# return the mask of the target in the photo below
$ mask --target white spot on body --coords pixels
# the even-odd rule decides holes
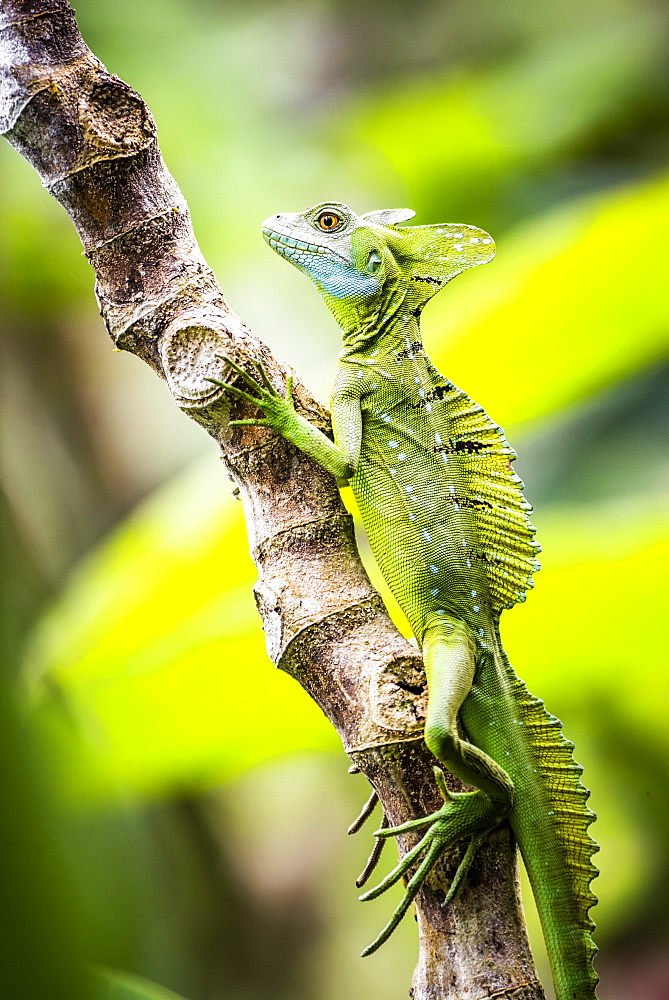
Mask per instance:
[[[429,413],[431,413],[433,408],[432,407],[431,402],[430,404],[429,402],[425,404],[425,411]]]
[[[407,493],[411,493],[413,492],[415,488],[414,486],[410,484],[406,484],[405,487],[404,487]]]
[[[466,539],[462,539],[461,543],[464,548],[468,547],[467,546],[467,542]]]
[[[420,388],[419,391],[419,396],[422,398],[426,397],[425,396],[425,390],[422,388]]]
[[[470,238],[469,242],[471,243],[469,244],[477,244],[480,242],[479,238]]]
[[[491,238],[486,238],[481,241],[482,243],[487,245],[492,243],[493,242]]]
[[[478,635],[481,637],[483,637],[485,633],[484,629],[479,629],[478,631]]]
[[[428,531],[426,530],[428,529],[422,528],[422,533],[424,537],[428,542],[432,542],[432,537]]]
[[[391,422],[391,418],[388,414],[385,414],[381,415],[381,420],[386,423],[390,423]]]
[[[478,596],[477,595],[477,591],[476,590],[472,590],[471,592],[471,596],[474,597]]]
[[[473,611],[475,612],[479,612],[480,610],[480,606],[476,605],[473,605]]]
[[[434,437],[436,444],[441,445],[442,441],[442,440],[441,436],[439,432],[435,432]]]
[[[454,244],[454,249],[458,251],[462,251],[464,248],[465,247],[461,244]]]
[[[388,446],[392,449],[394,449],[398,447],[398,442],[394,440],[390,440],[389,442],[388,440]]]
[[[398,460],[403,461],[405,461],[407,457],[408,456],[404,453],[402,452],[397,455]]]
[[[439,572],[439,568],[435,565],[431,564],[429,568],[431,573],[436,574]]]
[[[472,564],[470,559],[468,557],[466,561],[467,568],[471,569]]]
[[[430,590],[430,594],[433,596],[437,596],[439,593],[439,589],[437,588]]]

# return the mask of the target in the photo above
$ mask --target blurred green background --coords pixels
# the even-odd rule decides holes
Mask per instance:
[[[667,374],[669,183],[669,22],[665,0],[455,0],[214,2],[210,0],[82,0],[76,13],[86,41],[107,66],[141,92],[156,117],[164,156],[190,204],[198,238],[234,309],[327,401],[339,334],[311,284],[268,251],[258,233],[263,217],[334,198],[359,210],[410,206],[418,223],[462,221],[491,231],[499,249],[495,262],[460,277],[425,313],[425,341],[435,363],[507,428],[535,515],[544,563],[527,604],[503,615],[503,636],[516,670],[563,720],[593,792],[601,876],[595,884],[603,998],[665,1000],[669,995],[667,872],[669,753],[666,645],[666,454],[661,445]],[[416,954],[415,925],[407,919],[392,944],[364,963],[356,957],[390,912],[390,899],[360,907],[353,882],[370,844],[368,830],[347,841],[344,832],[366,793],[364,779],[346,776],[347,761],[318,709],[267,660],[251,592],[255,572],[247,554],[241,509],[210,440],[173,406],[167,390],[135,357],[114,352],[96,311],[92,276],[69,220],[12,148],[0,145],[0,325],[2,541],[0,642],[3,692],[0,848],[6,926],[0,958],[18,977],[2,981],[0,996],[73,998],[79,958],[137,973],[195,1000],[333,1000],[342,996],[381,1000],[406,997]],[[527,907],[544,979],[547,974],[534,914]]]

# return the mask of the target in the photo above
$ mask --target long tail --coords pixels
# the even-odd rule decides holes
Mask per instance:
[[[558,1000],[594,1000],[598,977],[591,963],[597,949],[591,935],[595,926],[588,912],[597,900],[589,885],[599,872],[590,858],[600,848],[587,832],[596,815],[587,806],[589,792],[580,781],[582,769],[573,758],[574,745],[563,737],[560,721],[547,712],[542,701],[531,694],[502,654],[507,677],[530,752],[530,770],[518,791],[512,822],[534,892],[548,950]]]

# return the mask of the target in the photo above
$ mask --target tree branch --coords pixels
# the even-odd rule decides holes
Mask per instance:
[[[258,427],[229,428],[228,419],[254,416],[247,406],[229,402],[207,379],[224,377],[224,354],[243,366],[261,360],[274,387],[283,388],[287,372],[229,308],[197,245],[185,201],[161,159],[153,117],[139,95],[104,68],[82,41],[72,10],[64,0],[3,0],[0,6],[0,132],[36,168],[46,189],[68,210],[96,276],[96,293],[106,327],[117,346],[138,355],[165,379],[176,404],[212,436],[240,490],[247,517],[251,550],[259,572],[256,595],[272,660],[300,682],[337,728],[347,753],[371,781],[393,826],[436,809],[441,803],[431,772],[434,761],[421,739],[424,718],[425,680],[419,655],[397,632],[359,562],[351,524],[331,477],[285,441]],[[517,865],[508,827],[503,827],[482,850],[458,899],[443,910],[440,904],[463,851],[458,846],[439,864],[416,899],[421,951],[412,993],[415,1000],[476,1000],[489,996],[536,1000],[543,997],[529,953],[518,893]],[[299,412],[328,430],[327,415],[297,380],[295,394]],[[402,855],[415,843],[415,835],[398,838]]]

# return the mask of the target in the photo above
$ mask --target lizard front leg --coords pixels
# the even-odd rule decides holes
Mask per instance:
[[[248,373],[228,357],[220,357],[245,384],[244,390],[231,383],[211,378],[208,381],[223,388],[226,393],[263,410],[264,417],[229,421],[231,426],[266,426],[280,434],[313,459],[334,476],[339,485],[346,485],[354,471],[350,460],[339,447],[317,428],[296,412],[292,394],[292,376],[286,379],[285,399],[272,386],[262,365],[257,362],[253,362],[261,382],[260,384]]]
[[[445,618],[426,630],[423,651],[428,682],[429,702],[425,733],[426,744],[441,764],[477,790],[455,794],[448,790],[441,770],[435,767],[435,777],[444,798],[444,806],[434,814],[395,827],[377,830],[374,836],[382,838],[428,827],[424,836],[380,884],[360,897],[363,901],[375,898],[402,878],[416,862],[421,861],[407,884],[404,896],[387,925],[375,940],[362,952],[363,956],[371,954],[385,942],[400,922],[430,871],[447,848],[459,840],[470,838],[469,845],[452,881],[444,906],[455,897],[479,848],[488,834],[507,818],[513,801],[513,785],[508,775],[492,758],[460,736],[458,730],[458,713],[471,688],[475,669],[474,653],[466,625],[458,620]]]

